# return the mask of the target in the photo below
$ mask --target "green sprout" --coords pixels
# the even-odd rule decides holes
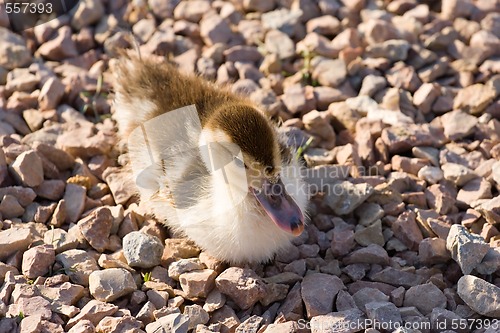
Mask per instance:
[[[314,139],[312,136],[311,136],[304,144],[297,149],[296,153],[296,157],[298,160],[309,147]]]
[[[100,116],[97,112],[97,101],[99,97],[107,98],[108,94],[103,91],[103,84],[104,78],[102,74],[97,78],[97,83],[95,93],[93,94],[88,91],[84,91],[80,92],[81,95],[88,98],[90,101],[85,104],[82,108],[81,112],[84,114],[90,109],[93,111],[96,122],[105,118],[109,117],[111,115],[106,115]]]
[[[143,282],[145,283],[151,281],[151,272],[147,272],[145,273],[141,273],[141,274],[143,278]]]
[[[317,55],[313,52],[308,50],[301,51],[301,55],[304,61],[302,70],[302,79],[305,84],[309,84],[315,87],[319,85],[318,81],[314,79],[312,79],[312,63],[311,65],[312,59]]]

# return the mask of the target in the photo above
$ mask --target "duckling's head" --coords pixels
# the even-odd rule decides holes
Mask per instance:
[[[250,105],[235,104],[225,106],[211,116],[204,126],[200,140],[200,149],[204,163],[208,168],[217,169],[224,167],[224,181],[234,183],[233,188],[238,188],[241,193],[252,195],[271,220],[281,229],[296,236],[300,235],[304,228],[304,214],[287,190],[282,180],[282,170],[286,162],[282,157],[281,150],[275,129],[263,114]]]

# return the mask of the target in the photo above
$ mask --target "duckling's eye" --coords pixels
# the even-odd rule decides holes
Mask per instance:
[[[265,169],[265,171],[267,175],[271,175],[273,173],[274,169],[274,167],[272,166],[267,166]]]

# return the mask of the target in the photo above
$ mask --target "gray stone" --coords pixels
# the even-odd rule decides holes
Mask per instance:
[[[107,302],[111,302],[122,296],[126,295],[136,290],[137,288],[134,278],[130,272],[122,268],[111,268],[103,270],[99,270],[92,272],[89,276],[89,290],[93,297],[98,300]]]
[[[323,315],[330,313],[333,309],[334,298],[340,290],[345,289],[343,282],[338,277],[320,273],[314,273],[305,276],[302,282],[301,293],[306,309],[308,319],[312,318],[316,316]]]
[[[353,333],[363,331],[365,328],[365,324],[366,318],[363,313],[363,312],[358,309],[353,309],[337,312],[332,312],[326,315],[322,315],[313,317],[310,322],[311,326],[311,333],[337,332],[340,333]],[[334,328],[333,330],[325,330],[325,328]],[[336,328],[337,327],[341,327],[341,329]]]
[[[6,230],[0,231],[0,259],[5,259],[9,256],[17,251],[22,250],[26,250],[31,243],[33,238],[33,236],[30,229],[26,228],[11,228]]]
[[[266,290],[264,283],[254,271],[250,269],[244,269],[236,267],[230,267],[220,274],[215,281],[216,285],[220,292],[228,296],[242,309],[247,309],[254,305],[257,301],[265,296]]]
[[[17,68],[24,67],[31,63],[32,59],[31,53],[27,47],[25,40],[20,36],[12,32],[8,29],[0,27],[0,43],[2,46],[0,49],[0,66],[6,69],[11,70]]]
[[[76,7],[71,21],[71,25],[74,29],[79,30],[87,26],[95,23],[101,19],[105,13],[104,7],[101,1],[97,0],[81,0]]]
[[[409,288],[406,292],[404,302],[404,306],[407,307],[414,306],[421,312],[425,315],[431,313],[434,308],[446,308],[447,302],[447,298],[440,289],[430,282],[426,284],[420,285]]]
[[[95,259],[89,255],[86,251],[77,249],[71,249],[61,253],[56,256],[56,260],[62,265],[65,270],[66,275],[68,275],[72,282],[78,284],[85,286],[89,286],[89,275],[94,271],[98,271],[99,267]]]
[[[13,172],[15,177],[24,185],[30,187],[35,187],[39,185],[43,182],[44,176],[42,163],[41,159],[35,151],[30,150],[24,152],[19,155],[11,165],[11,169]]]
[[[402,321],[401,315],[397,307],[393,303],[387,302],[370,302],[365,305],[366,311],[368,318],[378,323],[389,330],[396,329],[401,325]]]
[[[499,287],[487,282],[480,278],[470,275],[466,275],[461,277],[457,285],[457,292],[461,299],[471,308],[478,313],[489,317],[498,318],[500,317],[500,289]]]
[[[128,264],[132,267],[150,268],[159,265],[160,263],[163,252],[163,245],[157,237],[138,231],[133,231],[125,236],[123,239],[123,252]]]
[[[159,318],[155,321],[147,325],[145,329],[147,333],[187,333],[189,329],[189,318],[185,315],[179,314],[170,314]]]
[[[481,262],[491,247],[486,243],[482,237],[468,232],[466,228],[457,224],[451,226],[446,242],[446,247],[451,253],[451,257],[460,265],[461,269],[464,274],[470,274]]]
[[[325,198],[325,203],[338,215],[346,215],[352,212],[364,202],[373,192],[373,187],[370,185],[365,183],[357,184],[353,184],[347,181],[333,183],[329,188],[327,196]]]

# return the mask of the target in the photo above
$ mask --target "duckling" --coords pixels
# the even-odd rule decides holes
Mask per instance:
[[[113,115],[117,122],[119,137],[127,142],[130,171],[138,187],[141,203],[175,233],[188,237],[204,250],[219,260],[235,264],[264,262],[270,260],[278,251],[285,250],[292,239],[302,233],[307,217],[308,194],[301,176],[301,166],[292,148],[286,146],[286,138],[278,132],[276,125],[250,100],[196,76],[182,73],[171,64],[126,55],[113,65],[115,98]]]

